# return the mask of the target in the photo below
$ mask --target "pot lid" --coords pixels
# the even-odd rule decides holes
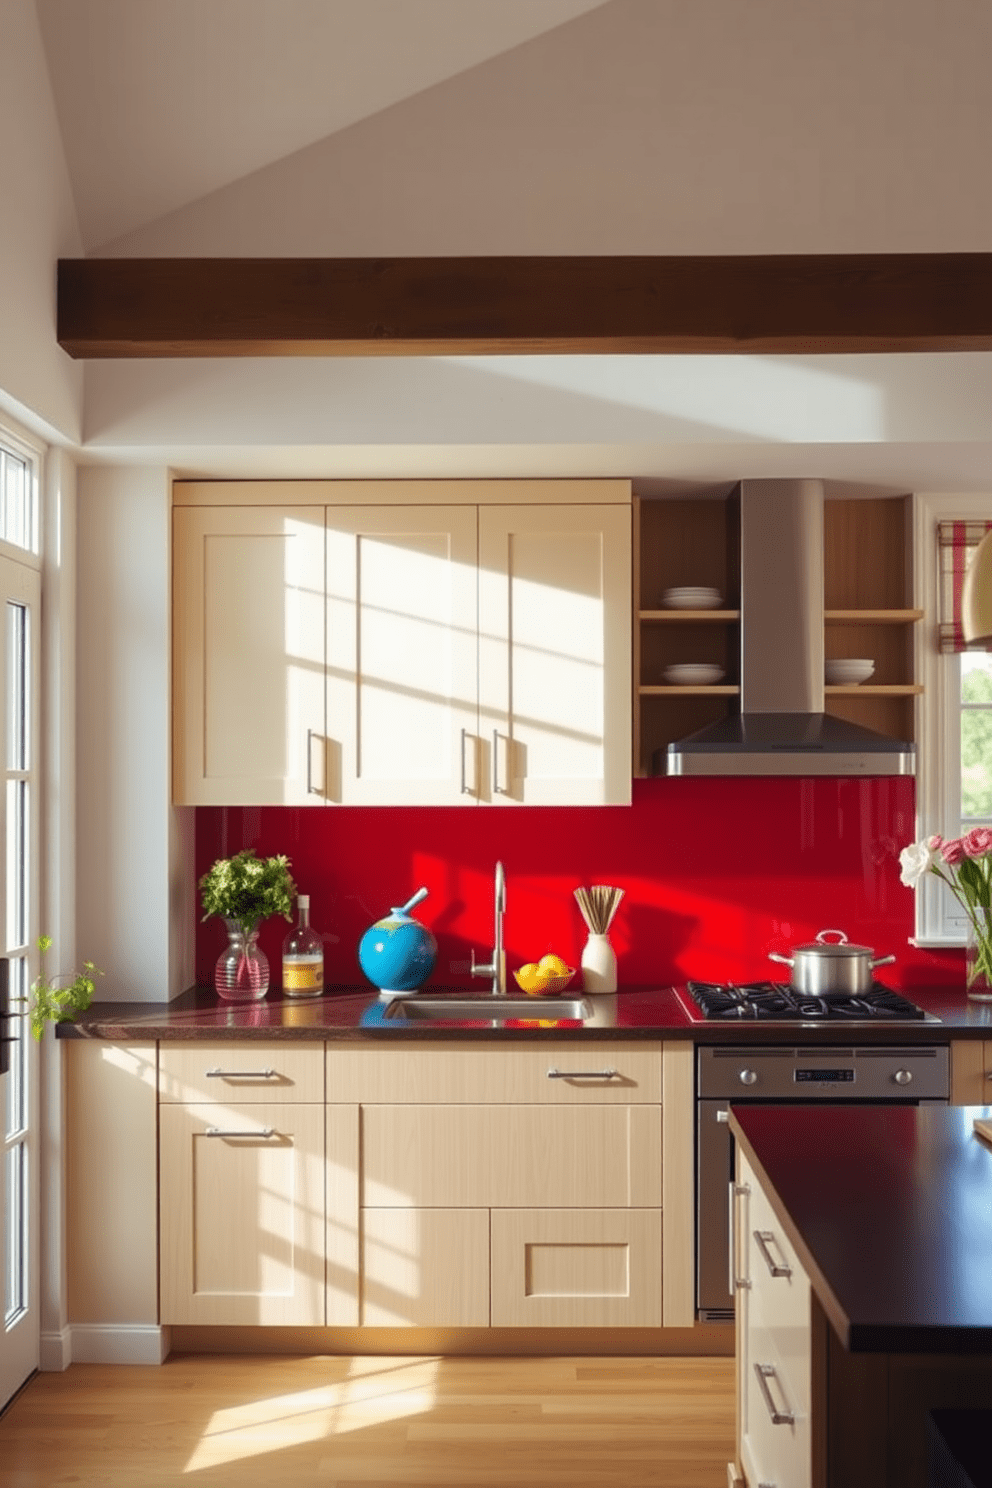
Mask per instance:
[[[815,941],[796,947],[793,954],[801,953],[814,955],[818,958],[829,959],[874,956],[873,948],[848,942],[845,932],[835,930],[820,930]],[[838,936],[837,940],[824,940],[825,936]]]

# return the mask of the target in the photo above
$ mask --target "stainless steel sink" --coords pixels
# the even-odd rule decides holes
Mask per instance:
[[[500,996],[489,994],[444,994],[434,995],[412,994],[408,997],[398,997],[388,1004],[384,1014],[385,1020],[420,1020],[430,1022],[498,1021],[523,1020],[583,1020],[593,1017],[592,1003],[583,996],[524,997]]]

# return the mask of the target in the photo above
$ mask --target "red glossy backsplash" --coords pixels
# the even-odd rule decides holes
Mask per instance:
[[[507,876],[506,948],[511,969],[552,949],[577,966],[586,931],[572,893],[578,885],[615,884],[627,891],[610,934],[618,955],[621,986],[667,985],[689,979],[787,978],[786,970],[767,961],[767,952],[809,941],[821,927],[842,928],[851,939],[898,958],[882,975],[897,989],[963,981],[963,953],[919,951],[907,943],[913,931],[913,895],[899,881],[898,853],[914,836],[914,782],[911,778],[831,779],[663,779],[635,780],[632,807],[578,808],[275,808],[197,808],[196,872],[202,875],[214,860],[250,846],[261,855],[287,853],[298,888],[311,896],[311,921],[325,939],[325,980],[330,986],[365,984],[357,960],[357,943],[369,924],[426,884],[430,894],[414,913],[434,931],[439,947],[432,985],[467,986],[470,949],[484,961],[493,943],[493,865],[502,858]],[[214,919],[197,926],[197,980],[208,984],[225,939],[222,925]],[[259,941],[272,961],[275,986],[285,921],[264,924]]]

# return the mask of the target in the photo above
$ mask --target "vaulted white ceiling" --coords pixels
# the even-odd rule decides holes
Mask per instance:
[[[657,254],[992,251],[992,112],[987,104],[992,5],[979,0],[565,0],[34,0],[84,248],[89,254],[207,255]],[[433,475],[618,474],[641,482],[814,474],[899,488],[992,490],[992,354],[871,358],[491,358],[88,363],[85,373],[82,459],[166,462],[188,474]]]

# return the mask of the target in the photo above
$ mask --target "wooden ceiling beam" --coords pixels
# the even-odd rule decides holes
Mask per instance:
[[[57,341],[73,358],[347,355],[472,355],[558,353],[823,353],[992,350],[992,253],[933,254],[679,257],[510,257],[331,259],[64,259],[58,265]]]

